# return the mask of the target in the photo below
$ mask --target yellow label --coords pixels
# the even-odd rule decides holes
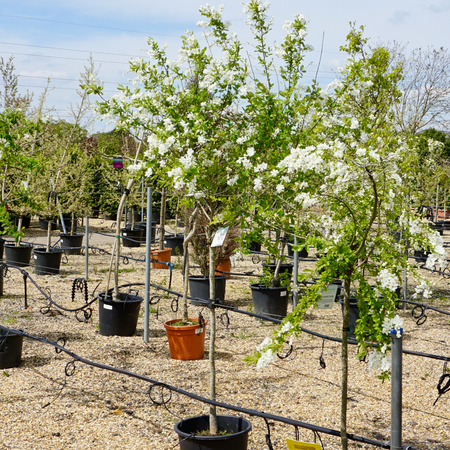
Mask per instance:
[[[322,450],[322,449],[321,445],[314,443],[304,443],[297,441],[292,440],[290,439],[286,439],[288,450]]]

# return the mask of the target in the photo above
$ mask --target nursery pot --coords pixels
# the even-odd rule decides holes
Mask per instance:
[[[289,263],[282,263],[280,266],[279,273],[280,275],[287,272],[289,276],[289,279],[292,275],[293,269],[293,264]],[[268,268],[271,273],[275,272],[276,265],[275,263],[272,263],[268,264],[262,264],[263,268]]]
[[[143,244],[147,243],[146,242],[146,236],[147,222],[135,222],[135,229],[142,229],[142,235],[140,239],[137,239]],[[151,236],[151,240],[155,240],[156,234],[156,228],[157,222],[153,221],[152,220]],[[131,227],[131,223],[130,225],[128,222],[127,227]]]
[[[33,250],[33,255],[35,262],[35,273],[38,275],[50,275],[59,274],[61,258],[63,251],[62,249],[54,248],[48,253],[45,248],[37,248]]]
[[[350,330],[348,336],[353,339],[357,338],[356,337],[354,332],[357,324],[357,320],[359,319],[359,309],[357,303],[357,299],[351,296],[350,301],[349,323],[349,326]],[[342,312],[343,312],[344,304],[344,300],[341,298],[339,301],[341,305]]]
[[[209,277],[199,276],[189,276],[189,286],[190,296],[200,299],[207,300],[209,299],[209,285],[210,287]],[[215,275],[215,287],[216,299],[218,299],[220,303],[224,302],[227,277],[222,275]],[[191,304],[198,306],[205,306],[205,303],[194,300],[191,300]]]
[[[6,263],[10,265],[21,267],[25,267],[29,265],[31,256],[32,247],[31,245],[23,244],[17,246],[13,243],[11,244],[4,244]]]
[[[63,220],[65,228],[66,233],[69,233],[71,230],[72,222],[72,218],[70,217],[63,217]],[[59,225],[60,231],[64,232],[64,228],[60,219],[60,223]],[[75,227],[76,225],[76,218],[75,220]]]
[[[31,220],[31,216],[23,216],[22,219],[22,228],[24,228],[25,229],[30,227]],[[13,222],[15,226],[18,226],[19,221],[19,217],[14,217],[14,218]]]
[[[221,273],[224,272],[230,272],[231,270],[231,263],[230,259],[228,259],[220,263],[216,266],[216,270],[215,275],[223,275],[227,277],[228,278],[230,278],[230,273]]]
[[[206,321],[204,327],[201,327],[198,323],[194,325],[178,326],[173,326],[172,324],[180,321],[180,319],[173,319],[164,323],[168,339],[171,358],[179,360],[197,360],[203,358],[204,353],[205,331]],[[197,321],[197,319],[188,319],[191,321]]]
[[[2,329],[0,331],[0,369],[12,368],[20,365],[21,361],[23,341],[23,336],[21,335],[8,334],[8,332]]]
[[[61,242],[61,247],[64,251],[65,254],[70,255],[77,255],[81,254],[81,248],[83,240],[84,234],[60,234]]]
[[[298,257],[301,258],[307,258],[308,256],[308,248],[306,247],[299,251],[298,252]],[[288,243],[288,255],[292,257],[293,255],[294,257],[294,250],[292,249],[292,245],[294,244]]]
[[[121,228],[122,242],[123,246],[126,247],[140,247],[141,239],[143,231],[141,228],[136,228],[132,231],[131,228]]]
[[[263,283],[258,283],[250,285],[251,289],[255,313],[260,315],[277,318],[282,318],[286,316],[289,297],[287,287],[269,287]]]
[[[99,331],[101,335],[108,336],[116,335],[117,336],[130,336],[135,335],[140,308],[143,298],[137,295],[128,293],[119,293],[121,300],[113,300],[111,292],[105,299],[105,292],[98,294],[99,304]]]
[[[3,260],[4,248],[5,240],[1,238],[0,239],[0,260]]]
[[[40,217],[39,220],[39,225],[40,229],[47,230],[48,230],[48,220]],[[51,220],[51,230],[56,230],[57,227],[57,223],[52,219]]]
[[[183,245],[184,241],[184,236],[183,234],[179,234],[177,235],[169,236],[165,236],[165,240],[164,244],[166,248],[171,248],[171,255],[174,256],[179,255],[183,255],[184,251]]]
[[[261,243],[254,241],[252,241],[249,248],[251,252],[260,252],[261,250]]]
[[[152,250],[151,253],[151,259],[154,260],[161,261],[161,263],[156,262],[152,262],[152,268],[159,269],[169,269],[169,265],[164,263],[170,263],[171,255],[171,248],[165,248],[162,250]]]
[[[209,415],[203,415],[189,418],[178,422],[175,426],[175,430],[179,437],[180,450],[246,450],[248,446],[248,435],[252,427],[249,421],[241,417],[231,416],[217,415],[217,422],[219,431],[226,431],[232,433],[215,436],[199,435],[197,434],[209,429]]]

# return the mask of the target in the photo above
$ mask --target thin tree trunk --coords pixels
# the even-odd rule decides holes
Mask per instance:
[[[216,400],[216,382],[215,359],[215,348],[216,326],[215,308],[211,305],[210,312],[210,333],[209,354],[210,376],[210,400]],[[210,299],[215,299],[216,295],[215,288],[215,248],[211,246],[212,238],[210,227],[208,227],[207,236],[207,240],[209,247],[209,295]],[[209,422],[211,435],[216,435],[218,432],[216,407],[214,405],[210,405],[210,415]],[[211,209],[211,217],[214,217],[213,211]]]
[[[348,344],[349,324],[350,302],[350,277],[347,273],[344,277],[344,292],[343,315],[342,340],[341,355],[341,367],[342,371],[341,390],[341,421],[340,425],[342,450],[347,450],[348,446],[347,431],[347,411],[348,379]]]
[[[23,221],[23,217],[21,214],[18,219],[18,224],[17,229],[18,227],[18,233],[20,233],[20,232],[22,228]],[[18,236],[17,242],[17,246],[20,246],[21,242],[21,238],[19,234]]]

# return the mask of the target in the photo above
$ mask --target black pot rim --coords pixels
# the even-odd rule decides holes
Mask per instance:
[[[190,438],[201,441],[215,441],[231,439],[244,434],[248,434],[252,429],[252,425],[250,421],[240,416],[221,415],[217,415],[217,419],[224,418],[228,418],[239,419],[243,421],[246,425],[245,429],[239,431],[232,434],[220,436],[204,436],[196,435],[191,433],[189,434],[180,430],[179,427],[182,423],[192,419],[197,419],[199,418],[209,420],[209,416],[205,415],[200,416],[196,416],[181,420],[175,424],[174,429],[178,435],[184,438]]]
[[[116,300],[112,298],[112,291],[105,299],[105,292],[100,292],[97,297],[100,303],[112,304],[135,303],[139,303],[143,301],[143,297],[136,294],[133,294],[121,292],[118,294],[121,296],[120,300]],[[122,301],[122,296],[126,297]],[[111,298],[108,297],[111,296]]]
[[[76,233],[72,234],[68,233],[60,233],[59,236],[62,237],[68,237],[75,236],[73,237],[78,236],[76,237],[80,236],[83,236],[84,238],[84,234]]]
[[[189,278],[189,280],[209,280],[209,276],[197,275],[190,275]],[[215,279],[219,279],[228,278],[226,275],[215,275]]]
[[[63,253],[64,250],[60,248],[52,248],[51,247],[50,252],[47,252],[45,248],[41,247],[39,248],[35,248],[33,249],[33,253],[42,254],[50,254]]]
[[[264,283],[253,283],[255,284],[250,284],[250,288],[253,290],[261,289],[274,290],[287,290],[287,287],[285,286],[271,287],[268,286]]]
[[[9,241],[5,240],[4,242],[4,246],[7,247],[13,247],[18,248],[16,247],[22,248],[20,247],[25,248],[25,247],[28,248],[33,247],[33,244],[29,243],[21,243],[18,247],[14,241]]]

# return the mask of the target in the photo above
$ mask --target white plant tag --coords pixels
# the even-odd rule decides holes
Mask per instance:
[[[287,295],[287,291],[284,291],[280,292],[280,297],[283,297]]]
[[[203,328],[199,328],[195,329],[195,334],[201,334],[203,332]]]
[[[216,232],[214,236],[213,241],[211,245],[211,247],[218,247],[222,246],[229,228],[230,227],[222,227],[224,228],[219,228]]]
[[[321,298],[318,302],[317,305],[317,309],[332,309],[336,298],[339,286],[331,284],[332,285],[329,285],[327,289],[322,290],[321,294]]]
[[[103,307],[104,309],[113,310],[113,306],[108,304],[103,304]]]
[[[123,236],[127,236],[127,233],[123,233]]]

